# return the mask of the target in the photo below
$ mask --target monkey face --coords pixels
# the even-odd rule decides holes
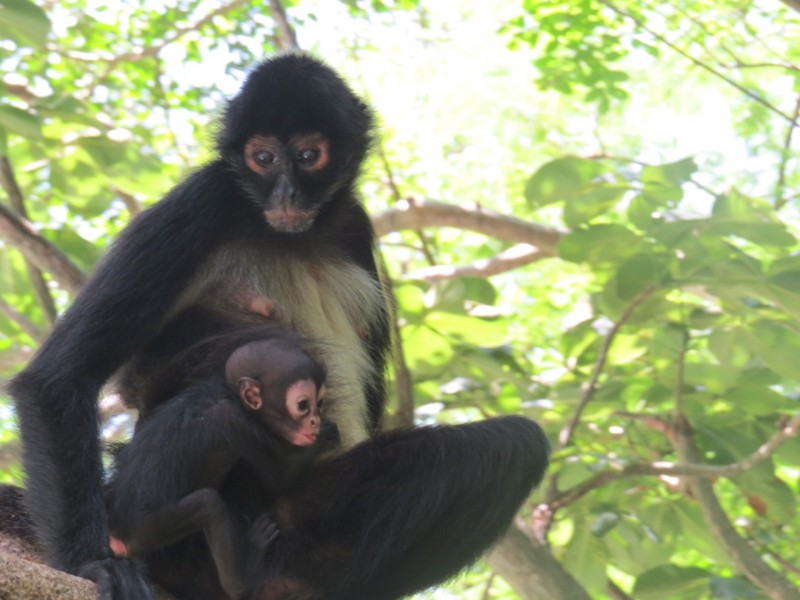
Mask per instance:
[[[290,423],[294,424],[294,430],[285,437],[289,442],[297,446],[304,446],[312,444],[316,441],[320,428],[320,411],[323,404],[326,390],[324,385],[318,389],[316,383],[310,379],[306,379],[295,382],[286,390],[286,409],[290,419]]]
[[[341,78],[322,62],[305,55],[290,52],[265,61],[252,71],[241,90],[229,103],[224,115],[217,142],[223,160],[233,167],[244,190],[263,212],[266,222],[272,230],[282,233],[295,234],[309,231],[327,204],[339,197],[336,192],[352,186],[371,141],[372,115],[365,103],[355,95]]]
[[[259,205],[268,224],[275,230],[282,233],[300,233],[308,230],[313,224],[319,209],[330,197],[330,187],[326,170],[330,163],[330,142],[320,133],[292,135],[285,144],[275,136],[257,135],[250,138],[244,146],[242,160],[247,169],[246,180],[252,196]]]

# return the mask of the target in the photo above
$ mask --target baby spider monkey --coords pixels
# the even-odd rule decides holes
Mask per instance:
[[[217,376],[195,384],[157,408],[138,427],[130,443],[117,452],[106,495],[112,548],[117,555],[139,558],[156,569],[155,580],[181,598],[182,578],[195,576],[186,565],[177,579],[172,572],[168,581],[158,581],[159,551],[200,533],[213,561],[222,591],[230,598],[240,598],[258,583],[248,578],[248,564],[255,564],[278,535],[278,528],[266,512],[251,521],[229,507],[220,492],[234,469],[244,464],[253,479],[247,483],[267,491],[267,502],[286,492],[319,454],[338,445],[338,431],[334,423],[321,420],[320,411],[326,394],[324,367],[299,344],[295,335],[275,330],[275,337],[248,342],[233,350],[225,364],[224,378]],[[218,597],[218,590],[208,588],[208,597]],[[185,553],[185,545],[175,547],[177,554]]]

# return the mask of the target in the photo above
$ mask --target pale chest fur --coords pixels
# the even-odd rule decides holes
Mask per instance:
[[[208,266],[206,284],[216,288],[210,297],[221,297],[245,312],[267,312],[269,318],[285,324],[317,341],[327,367],[329,393],[325,416],[338,424],[343,443],[347,448],[367,438],[366,400],[361,382],[369,378],[372,367],[362,339],[369,330],[369,324],[380,318],[383,298],[379,284],[365,271],[354,264],[330,257],[300,258],[260,253],[255,261],[251,255],[245,259],[239,251],[226,251],[215,256]]]

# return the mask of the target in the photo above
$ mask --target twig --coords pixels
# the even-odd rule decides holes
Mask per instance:
[[[786,132],[779,170],[778,183],[777,181],[775,196],[775,210],[779,210],[785,205],[788,200],[783,199],[783,195],[785,187],[787,166],[791,155],[791,148],[793,135],[796,128],[796,121],[800,114],[800,95],[796,101],[794,110],[795,122],[790,124]]]
[[[590,379],[586,386],[576,409],[569,422],[561,431],[559,435],[559,448],[564,449],[571,441],[584,409],[593,396],[597,389],[597,382],[604,369],[610,347],[621,328],[630,318],[635,310],[652,295],[657,288],[653,285],[649,285],[633,299],[606,336],[603,342]]]
[[[44,336],[41,330],[26,316],[4,301],[0,301],[0,312],[8,319],[14,322],[28,335],[35,341],[39,342],[43,340]]]
[[[0,156],[0,184],[9,198],[12,207],[21,218],[28,219],[23,193],[17,181],[10,159],[6,156]],[[25,264],[29,279],[33,287],[38,302],[42,308],[47,322],[51,326],[57,318],[57,313],[53,299],[42,272],[33,265],[27,257],[25,257]]]
[[[767,100],[700,60],[694,57],[686,51],[670,41],[663,35],[649,28],[642,20],[626,11],[615,6],[608,0],[599,0],[599,2],[618,14],[631,20],[636,23],[639,27],[702,69],[721,79],[747,96],[781,117],[791,123],[796,123],[796,119],[787,115]],[[783,0],[787,2],[796,0]]]
[[[215,18],[248,3],[248,0],[233,0],[229,3],[223,5],[207,14],[196,22],[186,26],[175,26],[171,35],[166,36],[156,43],[114,56],[102,55],[96,53],[76,52],[61,53],[66,57],[72,60],[83,62],[92,62],[105,61],[105,66],[92,85],[86,86],[89,94],[96,86],[104,81],[116,70],[120,63],[135,62],[144,58],[157,56],[161,50],[189,33],[199,30],[208,24]],[[47,50],[56,52],[58,49],[52,45],[48,45]]]
[[[486,582],[483,592],[481,596],[481,600],[491,600],[491,588],[497,575],[496,573],[491,573]]]
[[[689,476],[686,481],[691,496],[697,500],[711,533],[736,567],[743,573],[772,600],[800,600],[800,591],[779,573],[773,570],[736,530],[718,500],[711,481],[707,477]],[[678,457],[682,463],[699,465],[702,461],[702,456],[695,443],[693,428],[685,415],[676,412],[672,430],[673,434],[667,438],[671,443]],[[784,439],[788,430],[797,434],[797,429],[800,425],[800,412],[790,422],[790,426],[777,434],[780,439]],[[764,457],[756,456],[753,465]],[[682,386],[684,382],[679,377],[678,386]]]
[[[270,9],[272,18],[277,24],[279,33],[278,40],[280,48],[284,50],[299,50],[300,47],[297,40],[296,33],[294,29],[289,22],[285,9],[279,0],[269,0]]]
[[[783,443],[800,434],[800,412],[794,416],[753,453],[741,461],[725,465],[711,465],[699,463],[675,463],[664,461],[630,464],[617,471],[611,470],[600,473],[576,486],[555,495],[548,504],[550,510],[554,512],[576,501],[591,491],[611,482],[630,477],[645,476],[687,476],[713,479],[721,477],[733,478],[753,468],[762,461],[772,456]]]
[[[30,222],[20,217],[13,211],[4,205],[0,203],[0,238],[14,246],[39,269],[50,272],[53,276],[70,294],[75,295],[83,285],[85,278],[82,272],[56,247],[38,233]]]

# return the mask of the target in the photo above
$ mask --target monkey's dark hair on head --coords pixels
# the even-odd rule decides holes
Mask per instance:
[[[236,349],[227,360],[225,367],[225,375],[227,384],[232,390],[236,390],[239,380],[244,377],[259,379],[263,381],[295,381],[301,374],[306,375],[311,373],[316,383],[320,384],[324,381],[325,371],[323,366],[315,360],[295,342],[280,338],[272,338],[250,342]]]

